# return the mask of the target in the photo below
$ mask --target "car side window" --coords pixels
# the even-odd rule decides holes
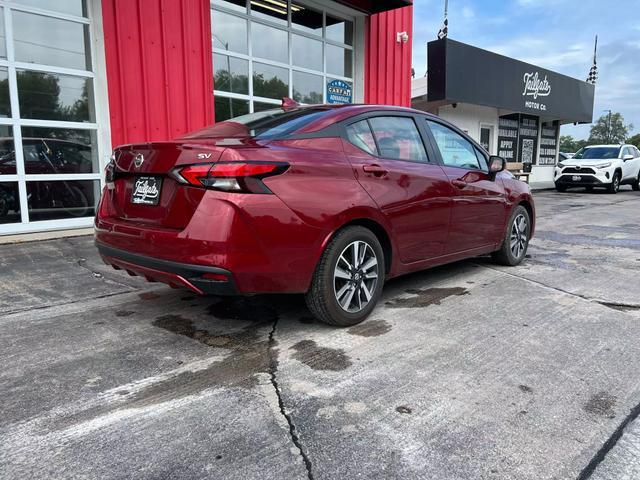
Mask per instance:
[[[378,155],[376,144],[371,129],[367,120],[362,120],[349,125],[346,128],[346,134],[349,142],[368,153],[374,155]]]
[[[395,116],[382,116],[369,118],[369,122],[377,143],[381,157],[391,159],[414,161],[423,162],[428,162],[426,150],[419,132],[413,118],[409,117]]]
[[[476,155],[477,158],[480,165],[480,169],[481,169],[488,172],[488,163],[487,158],[478,148],[474,148]]]
[[[634,147],[635,158],[636,157],[640,157],[640,150],[636,147]]]
[[[442,157],[443,162],[446,166],[477,170],[482,170],[473,145],[467,140],[456,132],[449,128],[439,123],[428,120],[426,120],[434,137]]]

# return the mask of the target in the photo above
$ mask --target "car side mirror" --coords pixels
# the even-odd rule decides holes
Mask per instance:
[[[627,154],[623,156],[623,161],[626,161],[634,159],[634,156],[630,154]]]
[[[492,155],[489,159],[489,172],[491,176],[495,177],[496,174],[506,169],[506,162],[503,158],[498,156]]]

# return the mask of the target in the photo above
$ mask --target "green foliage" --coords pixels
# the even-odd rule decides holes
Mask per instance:
[[[626,141],[626,143],[632,144],[636,146],[638,148],[640,148],[640,133],[639,133],[629,137]]]
[[[601,143],[606,144],[616,144],[624,142],[628,135],[629,131],[633,129],[633,124],[625,124],[623,116],[618,111],[609,115],[608,113],[601,116],[591,128],[589,139],[589,142],[593,144]]]
[[[578,140],[574,139],[571,135],[561,135],[560,138],[560,151],[567,153],[574,153],[589,143],[587,140]]]

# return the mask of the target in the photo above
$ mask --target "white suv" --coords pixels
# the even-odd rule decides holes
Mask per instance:
[[[562,192],[571,187],[586,187],[588,191],[596,187],[605,187],[610,193],[617,193],[621,184],[631,184],[634,191],[640,190],[640,151],[634,145],[594,145],[582,148],[571,158],[560,161],[555,169],[554,181],[557,190]]]

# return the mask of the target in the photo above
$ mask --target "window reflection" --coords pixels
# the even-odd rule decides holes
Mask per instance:
[[[13,223],[18,223],[21,221],[19,196],[18,189],[18,182],[0,182],[0,224]]]
[[[15,3],[26,5],[43,9],[79,16],[88,17],[85,0],[14,0]]]
[[[258,101],[254,102],[254,112],[260,112],[268,110],[271,110],[280,106],[278,105],[262,102],[256,102]]]
[[[13,136],[13,129],[9,126],[0,126],[0,175],[11,175],[17,173],[15,151]]]
[[[315,70],[323,71],[322,42],[318,40],[314,40],[304,36],[294,34],[292,37],[292,57],[293,65]]]
[[[271,60],[283,63],[288,63],[288,35],[286,31],[264,25],[257,23],[252,23],[252,52],[254,56]]]
[[[4,23],[4,9],[0,7],[0,58],[7,59],[6,50],[6,37]]]
[[[28,211],[30,221],[48,220],[59,219],[89,217],[95,214],[96,201],[99,197],[99,181],[89,180],[58,180],[54,181],[32,181],[26,183],[28,199]]]
[[[4,117],[6,118],[11,116],[11,112],[9,92],[8,71],[7,67],[0,67],[0,117]]]
[[[300,103],[313,104],[319,104],[323,103],[323,76],[294,71],[293,74],[293,99]]]
[[[287,69],[254,62],[253,65],[253,92],[255,96],[279,99],[288,96],[289,88],[288,71]]]
[[[326,21],[326,38],[331,40],[349,45],[353,45],[353,22],[346,20],[335,18],[327,14]]]
[[[95,114],[93,104],[93,85],[91,79],[67,75],[18,70],[17,75],[18,94],[21,117],[26,118],[85,122],[90,121],[95,121]]]
[[[222,97],[223,96],[217,95],[214,97],[215,119],[216,122],[224,121],[237,116],[249,114],[249,101]]]
[[[291,19],[293,28],[318,35],[322,37],[323,17],[323,13],[312,9],[295,4],[293,4],[292,7]]]
[[[212,25],[213,47],[216,48],[244,54],[248,53],[247,40],[247,21],[237,16],[228,14],[220,11],[212,11],[211,18]]]
[[[229,9],[244,13],[246,13],[247,8],[246,7],[246,0],[212,0],[213,5],[218,5]]]
[[[22,127],[23,153],[25,164],[25,173],[30,174],[59,174],[82,173],[95,173],[99,172],[97,153],[96,132],[89,130],[66,129],[35,127]]]
[[[267,19],[277,23],[286,24],[288,16],[287,17],[288,9],[287,0],[251,0],[250,4],[251,4],[252,15],[261,18]]]
[[[226,55],[214,54],[213,64],[215,72],[214,77],[214,89],[234,93],[249,94],[248,78],[249,73],[249,61],[232,57]]]
[[[91,70],[91,65],[88,44],[89,33],[87,25],[60,19],[18,11],[13,11],[13,22],[15,59],[22,62],[52,65],[83,70]]]
[[[352,66],[353,62],[352,51],[344,48],[327,44],[325,49],[326,51],[326,65],[327,73],[347,77],[352,77]]]

